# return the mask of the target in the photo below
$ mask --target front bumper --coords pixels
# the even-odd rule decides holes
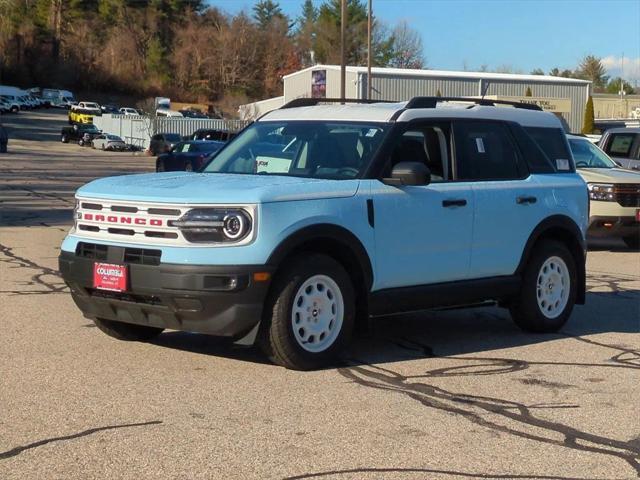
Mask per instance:
[[[85,258],[63,250],[59,258],[60,271],[71,292],[74,301],[86,317],[92,319],[98,318],[136,324],[236,338],[242,337],[260,322],[264,302],[269,286],[269,281],[255,282],[252,275],[257,272],[270,272],[269,268],[262,266],[203,266],[168,264],[151,265],[126,263],[124,248],[110,246],[106,259]],[[129,284],[126,292],[113,292],[93,289],[93,267],[95,261],[128,265]]]
[[[640,233],[640,222],[637,221],[635,216],[591,216],[589,222],[587,234],[593,237],[623,237],[637,235]]]

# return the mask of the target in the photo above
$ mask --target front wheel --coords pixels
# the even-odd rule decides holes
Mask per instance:
[[[267,355],[276,363],[290,369],[307,370],[318,368],[330,364],[350,339],[353,328],[355,315],[355,297],[354,290],[350,277],[341,264],[326,255],[316,254],[308,254],[293,258],[288,266],[277,275],[272,286],[265,311],[264,323],[260,338],[260,345]]]
[[[64,143],[68,143],[68,139],[67,135],[62,134],[64,135],[61,136],[61,142]]]
[[[148,341],[159,335],[163,330],[162,328],[131,324],[103,319],[95,319],[94,322],[101,331],[111,337],[125,341]]]
[[[516,324],[526,331],[535,332],[556,332],[567,322],[575,303],[577,289],[577,279],[576,266],[573,257],[565,245],[559,242],[551,240],[543,240],[534,250],[523,274],[521,292],[510,307],[512,317]]]
[[[194,170],[193,166],[191,162],[187,161],[185,165],[185,171],[188,172],[193,172]]]
[[[624,241],[628,248],[636,250],[640,249],[640,233],[638,233],[638,234],[630,236],[623,237],[623,241]]]

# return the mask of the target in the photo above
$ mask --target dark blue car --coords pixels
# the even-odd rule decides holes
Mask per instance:
[[[198,171],[206,162],[210,154],[218,151],[225,143],[216,141],[187,141],[178,143],[170,152],[158,156],[156,162],[156,172],[173,171]]]

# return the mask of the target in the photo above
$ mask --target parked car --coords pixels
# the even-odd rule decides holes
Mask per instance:
[[[4,104],[8,106],[10,112],[16,113],[20,111],[21,109],[21,104],[14,95],[1,95],[0,98],[4,103]]]
[[[156,116],[161,117],[183,117],[182,113],[178,111],[176,111],[164,108],[158,108],[156,111]]]
[[[211,140],[223,142],[227,142],[236,136],[238,134],[235,132],[231,132],[226,130],[210,129],[197,129],[193,134],[188,137],[189,140]]]
[[[604,132],[598,144],[600,148],[614,160],[622,166],[629,169],[640,170],[640,128],[613,128]]]
[[[8,133],[4,126],[3,127],[0,123],[0,153],[7,153],[8,147]]]
[[[150,142],[149,151],[152,155],[156,156],[161,153],[165,153],[170,151],[177,144],[182,141],[182,139],[179,134],[173,133],[160,133],[152,136]]]
[[[178,112],[182,114],[185,118],[193,118],[208,119],[209,117],[205,114],[199,111],[195,110],[187,109],[183,109],[185,110],[178,110]]]
[[[121,340],[149,341],[167,328],[229,337],[244,345],[258,343],[272,360],[289,368],[310,369],[331,364],[348,343],[356,324],[384,315],[492,301],[509,309],[516,324],[531,332],[555,332],[565,324],[575,304],[585,303],[585,236],[588,217],[587,186],[575,169],[559,118],[532,105],[518,104],[512,108],[497,107],[484,100],[419,97],[398,104],[332,105],[325,99],[299,99],[261,117],[215,155],[200,173],[158,173],[97,179],[77,190],[75,224],[61,246],[59,269],[77,306],[106,334]],[[522,127],[542,128],[548,141],[558,146],[558,156],[550,160]],[[269,155],[259,153],[269,143]]]
[[[156,172],[173,171],[198,171],[207,161],[210,154],[218,151],[224,144],[223,142],[209,141],[189,141],[178,143],[170,152],[159,155],[156,161]]]
[[[568,135],[568,139],[578,172],[587,183],[590,201],[590,213],[588,234],[595,237],[615,237],[622,238],[629,248],[640,249],[640,172],[632,171],[621,168],[599,148],[586,138],[580,136]]]
[[[97,149],[106,150],[117,150],[121,151],[127,149],[127,145],[120,137],[115,135],[103,133],[93,138],[92,143],[93,148]]]
[[[45,88],[41,90],[41,95],[42,99],[52,107],[63,108],[69,109],[75,102],[74,96],[72,92],[64,90]]]
[[[61,131],[61,142],[66,143],[73,141],[77,142],[80,146],[89,145],[93,139],[102,133],[94,124],[78,124],[68,127],[63,127]]]
[[[119,113],[125,115],[140,115],[140,112],[137,110],[133,108],[129,107],[124,107],[119,109]]]
[[[96,115],[95,110],[91,110],[81,109],[75,106],[68,110],[68,122],[70,125],[79,124],[92,124],[94,116]]]
[[[101,105],[100,108],[102,113],[105,114],[118,114],[119,110],[117,106],[112,104],[107,104],[105,105]]]

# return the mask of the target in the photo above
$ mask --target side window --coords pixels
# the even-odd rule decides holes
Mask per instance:
[[[558,165],[562,166],[562,160],[567,160],[571,157],[567,149],[564,132],[560,129],[537,127],[525,127],[525,130],[545,154],[553,166],[557,169]],[[558,160],[561,160],[560,164]]]
[[[444,125],[436,125],[432,126],[422,126],[410,127],[399,139],[391,155],[390,164],[386,175],[390,175],[391,170],[396,164],[406,161],[415,161],[424,163],[430,170],[432,183],[448,181],[452,178],[450,156],[449,127]]]
[[[454,122],[454,131],[456,155],[456,180],[505,180],[522,178],[525,169],[521,168],[519,155],[512,140],[507,126],[497,122],[472,122]]]
[[[608,143],[607,152],[613,156],[629,157],[631,149],[633,144],[634,136],[633,134],[612,134],[610,139]]]

